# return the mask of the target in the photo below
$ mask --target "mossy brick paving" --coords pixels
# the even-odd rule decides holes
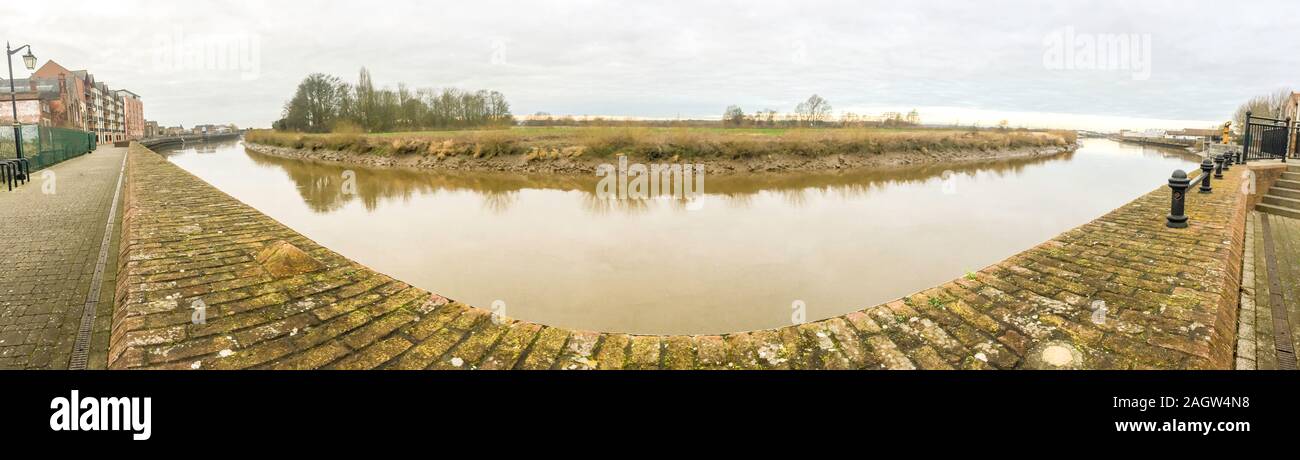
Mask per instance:
[[[1152,177],[1153,191],[1093,221],[975,273],[907,297],[829,319],[776,329],[701,336],[652,336],[568,330],[506,318],[432,294],[376,272],[323,247],[209,185],[143,147],[130,148],[121,265],[108,359],[110,368],[236,369],[241,368],[310,369],[1001,369],[1040,367],[1101,368],[1228,368],[1232,366],[1246,203],[1236,168],[1207,195],[1188,194],[1189,228],[1165,228],[1170,193],[1160,177]],[[285,241],[320,263],[309,272],[272,274],[257,258],[261,250]],[[206,324],[193,324],[191,306],[197,299],[206,304]],[[1098,300],[1106,302],[1104,316],[1093,312]]]

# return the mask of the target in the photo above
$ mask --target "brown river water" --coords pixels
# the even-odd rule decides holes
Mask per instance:
[[[784,326],[800,319],[817,320],[889,301],[976,271],[1089,221],[1163,184],[1174,169],[1194,169],[1194,158],[1178,151],[1090,139],[1077,151],[1048,158],[840,173],[796,173],[706,177],[704,194],[689,205],[677,200],[607,200],[596,196],[596,176],[544,176],[379,169],[278,158],[248,151],[237,141],[165,149],[162,153],[179,166],[325,246],[381,272],[441,295],[520,319],[566,328],[651,334],[723,333]]]

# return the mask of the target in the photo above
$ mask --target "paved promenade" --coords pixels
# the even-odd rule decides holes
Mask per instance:
[[[1170,194],[1163,177],[1152,177],[1152,192],[1100,218],[995,265],[921,293],[831,319],[777,329],[709,336],[645,336],[569,330],[505,318],[420,290],[348,260],[223,193],[138,145],[129,155],[122,261],[108,362],[110,368],[232,369],[237,368],[300,369],[694,369],[815,369],[1232,368],[1246,202],[1239,190],[1241,168],[1232,170],[1211,195],[1189,193],[1187,204],[1191,227],[1171,230],[1164,225]]]
[[[1245,279],[1248,291],[1242,307],[1237,364],[1237,369],[1292,370],[1297,369],[1295,351],[1300,348],[1300,220],[1256,211],[1251,211],[1249,219],[1249,228],[1252,240],[1248,247],[1252,254]]]
[[[67,369],[101,250],[107,219],[127,149],[102,146],[95,151],[34,173],[32,181],[12,191],[0,191],[0,307],[0,369]],[[88,368],[103,368],[105,363],[114,276],[116,272],[116,235],[109,235],[110,247],[98,303]]]

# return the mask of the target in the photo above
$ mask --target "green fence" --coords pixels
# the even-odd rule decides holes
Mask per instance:
[[[31,169],[35,171],[94,150],[95,144],[95,137],[92,133],[71,129],[32,125],[22,125],[23,157],[29,159]],[[0,126],[0,159],[16,158],[13,126]]]

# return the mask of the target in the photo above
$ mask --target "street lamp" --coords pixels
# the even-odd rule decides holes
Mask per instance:
[[[21,133],[21,125],[18,118],[16,102],[16,91],[12,69],[12,56],[25,48],[28,51],[22,56],[24,64],[28,70],[35,70],[36,58],[32,52],[29,45],[24,45],[15,49],[10,49],[10,44],[6,42],[7,61],[8,67],[13,119],[13,126],[15,138],[16,158],[20,160],[23,159]],[[18,179],[25,179],[25,172],[18,172]]]

